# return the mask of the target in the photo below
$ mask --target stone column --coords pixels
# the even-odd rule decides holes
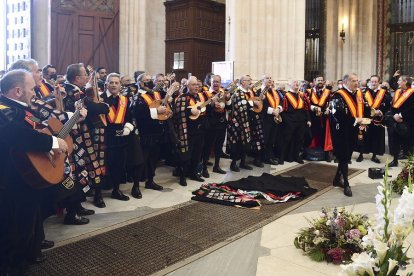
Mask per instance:
[[[376,1],[372,0],[357,1],[347,0],[330,0],[325,2],[327,3],[327,20],[326,24],[327,28],[326,63],[326,78],[329,80],[336,80],[341,78],[345,73],[356,72],[360,79],[366,79],[376,72],[376,58],[377,24],[376,26],[377,17],[376,13],[377,9]],[[344,25],[345,37],[345,41],[340,40],[339,33],[342,29],[342,24]]]
[[[119,71],[123,74],[133,75],[134,71],[141,70],[146,71],[152,74],[164,72],[165,68],[165,13],[164,0],[142,0],[138,1],[132,0],[124,0],[120,2],[120,33],[119,62]]]
[[[255,1],[243,0],[226,0],[226,60],[230,61],[234,61],[234,77],[237,78],[244,74],[249,74],[255,79],[260,78],[263,73],[270,73],[274,79],[284,80],[293,79],[303,79],[304,75],[305,37],[305,14],[306,0],[280,0],[276,1],[270,0],[259,0]]]
[[[31,5],[32,11],[32,26],[31,49],[31,55],[34,59],[38,61],[40,68],[41,68],[45,65],[50,63],[51,55],[51,12],[50,0],[33,0]]]

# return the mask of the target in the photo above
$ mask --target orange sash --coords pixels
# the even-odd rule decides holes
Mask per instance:
[[[312,89],[311,92],[311,99],[312,103],[319,106],[319,107],[323,107],[325,104],[327,99],[328,99],[330,92],[330,90],[325,88],[320,98],[318,98],[316,91],[317,90]]]
[[[43,98],[44,97],[49,96],[50,92],[51,93],[45,83],[41,82],[40,87],[39,85],[39,90]]]
[[[414,88],[410,88],[401,93],[401,89],[398,89],[395,93],[392,104],[392,107],[397,109],[401,107],[401,106],[414,92]]]
[[[298,94],[298,98],[296,101],[296,99],[291,92],[287,92],[285,95],[285,96],[288,100],[294,109],[303,109],[304,107],[304,102],[300,94],[300,92],[296,93]]]
[[[272,94],[270,94],[269,90],[266,94],[266,96],[270,106],[273,108],[275,108],[280,105],[280,98],[276,90],[274,89],[272,89]]]
[[[385,89],[380,89],[377,93],[375,98],[374,100],[369,90],[367,90],[365,94],[365,98],[371,108],[377,109],[380,105],[385,95],[386,91]]]
[[[356,93],[356,97],[357,103],[355,103],[351,96],[350,97],[349,93],[344,90],[338,90],[337,93],[339,93],[345,101],[351,113],[354,118],[362,118],[364,114],[364,97],[362,92],[359,88]]]
[[[117,124],[122,124],[124,123],[127,106],[128,101],[127,97],[120,95],[119,98],[118,104],[118,108],[119,109],[115,110],[114,106],[110,106],[109,110],[110,110],[107,116],[110,123]]]
[[[196,105],[196,100],[191,96],[190,95],[189,101],[189,105],[192,106]],[[199,102],[203,103],[205,100],[205,98],[203,94],[202,93],[198,93],[199,98]]]
[[[154,99],[148,94],[147,93],[143,94],[141,94],[141,97],[144,99],[148,106],[150,106],[154,100],[161,100],[161,97],[159,92],[153,92]]]

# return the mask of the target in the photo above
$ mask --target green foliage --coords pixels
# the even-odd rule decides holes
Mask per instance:
[[[350,213],[343,208],[340,209],[334,208],[331,213],[322,208],[322,213],[320,217],[309,221],[310,227],[300,229],[294,240],[294,244],[296,248],[300,249],[313,260],[318,262],[325,261],[332,262],[336,264],[349,261],[353,253],[362,252],[361,238],[365,235],[370,224],[367,217],[362,215]]]
[[[395,180],[394,179],[391,183],[393,191],[401,195],[404,189],[404,187],[408,186],[408,180],[411,175],[411,181],[413,181],[414,173],[414,155],[409,155],[407,161],[402,162],[403,166],[402,170]]]

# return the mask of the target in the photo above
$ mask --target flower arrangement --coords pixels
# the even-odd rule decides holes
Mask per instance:
[[[332,262],[339,265],[345,261],[350,261],[352,254],[363,250],[361,244],[363,236],[367,234],[367,230],[370,225],[367,216],[353,214],[347,211],[343,208],[340,209],[334,208],[332,212],[328,212],[326,209],[322,208],[322,212],[320,217],[310,222],[310,227],[301,229],[294,241],[295,247],[303,250],[305,255],[308,255],[311,259],[319,262],[322,261]]]
[[[395,193],[402,194],[404,189],[408,184],[408,178],[410,174],[411,176],[411,181],[413,181],[414,171],[414,155],[410,155],[407,157],[407,161],[402,161],[403,166],[402,170],[399,174],[396,179],[392,181],[392,189]]]
[[[368,234],[362,238],[363,242],[364,252],[354,254],[351,258],[353,262],[349,264],[340,266],[349,275],[397,275],[398,270],[404,268],[408,263],[409,259],[406,254],[408,250],[404,248],[404,240],[409,235],[412,230],[414,217],[414,195],[410,172],[408,178],[408,185],[404,189],[398,204],[393,214],[389,211],[392,200],[392,187],[387,183],[388,167],[387,165],[383,183],[378,188],[378,193],[376,196],[376,207],[377,211],[375,227],[368,229]]]

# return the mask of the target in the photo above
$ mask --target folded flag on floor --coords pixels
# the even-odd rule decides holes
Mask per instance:
[[[308,196],[316,192],[317,190],[310,187],[304,177],[285,177],[278,175],[272,175],[264,172],[261,176],[251,176],[234,181],[231,181],[219,184],[215,183],[203,184],[200,188],[193,192],[193,200],[247,208],[259,208],[261,204],[259,199],[265,199],[273,203],[279,203]]]

